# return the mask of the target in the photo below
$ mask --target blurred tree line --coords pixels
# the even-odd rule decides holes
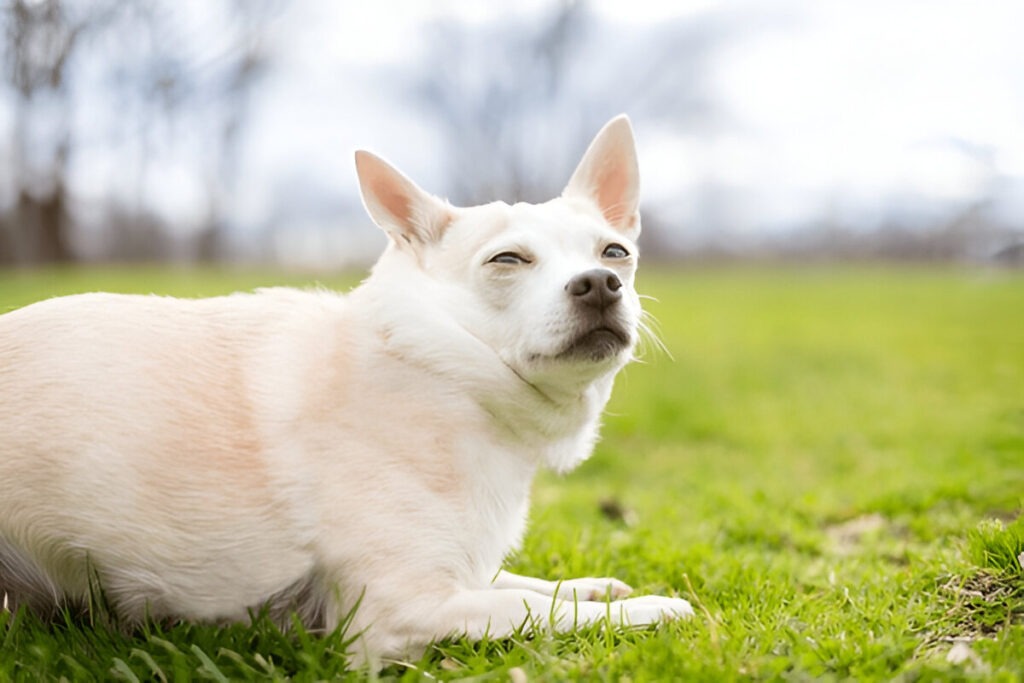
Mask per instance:
[[[216,260],[231,256],[243,150],[254,142],[248,126],[254,113],[254,95],[266,84],[285,44],[274,21],[298,0],[205,0],[200,6],[168,0],[0,0],[3,37],[0,88],[0,132],[6,127],[8,139],[0,139],[0,264],[60,263],[86,258],[109,260]],[[610,117],[625,110],[648,126],[709,137],[731,123],[716,107],[708,77],[708,56],[742,29],[713,17],[668,21],[635,34],[596,20],[585,0],[564,0],[535,16],[469,25],[452,19],[425,24],[421,57],[407,66],[375,74],[399,106],[408,107],[435,131],[444,150],[444,185],[453,203],[467,205],[498,199],[536,201],[557,195],[592,134]],[[723,229],[695,243],[657,206],[645,206],[645,252],[654,256],[689,254],[701,258],[793,257],[886,258],[945,260],[999,251],[1008,264],[1024,260],[1004,228],[989,224],[983,199],[926,227],[893,222],[869,232],[827,218],[800,234],[734,235]],[[159,151],[187,145],[200,149],[189,162],[201,180],[203,212],[197,226],[185,231],[157,208],[162,192],[150,182],[167,156]],[[115,168],[83,170],[82,158],[95,149],[110,149]],[[709,186],[702,200],[711,210],[736,198]],[[272,242],[274,227],[244,226],[249,242]],[[94,112],[97,93],[115,108],[114,116]],[[266,223],[288,222],[288,213],[272,212]],[[347,216],[338,216],[335,230],[346,230]]]
[[[211,260],[225,256],[228,222],[224,206],[234,189],[247,118],[251,112],[251,96],[274,65],[270,25],[288,0],[209,0],[204,14],[215,14],[222,23],[214,57],[196,55],[197,46],[173,0],[8,0],[3,10],[3,83],[11,104],[10,140],[0,173],[0,264],[75,261],[86,223],[93,224],[90,240],[103,245],[99,258],[158,260],[184,248],[186,259]],[[456,204],[468,205],[497,199],[535,201],[557,195],[593,133],[612,116],[625,110],[676,127],[713,127],[715,120],[704,82],[703,58],[722,36],[719,25],[675,22],[626,46],[620,55],[604,49],[609,27],[596,22],[586,1],[554,3],[542,16],[470,27],[453,19],[425,25],[423,58],[404,72],[384,74],[399,101],[416,109],[435,129],[448,156],[445,160],[448,195]],[[203,227],[182,247],[180,232],[169,228],[146,196],[146,180],[160,137],[180,135],[184,128],[204,128],[205,183],[208,207]],[[119,176],[119,182],[135,186],[134,201],[126,201],[124,191],[84,205],[69,182],[70,165],[85,147],[122,141],[134,137],[135,159]],[[99,121],[88,121],[86,88],[100,88],[117,102],[118,120],[112,130]],[[256,240],[267,235],[253,229]]]
[[[198,260],[218,257],[224,225],[221,203],[225,188],[235,179],[241,134],[249,111],[249,94],[257,85],[269,61],[263,42],[263,26],[277,6],[272,0],[209,0],[224,18],[221,52],[213,60],[197,60],[185,26],[176,15],[173,1],[93,0],[7,0],[0,16],[3,26],[3,84],[8,95],[10,132],[0,170],[0,198],[5,199],[0,217],[0,263],[67,262],[76,259],[75,236],[87,208],[75,203],[68,181],[70,164],[84,146],[113,145],[127,136],[135,138],[136,163],[119,175],[119,182],[135,186],[136,202],[106,197],[93,221],[103,226],[108,259],[159,258],[165,255],[169,238],[160,218],[147,205],[144,182],[158,128],[165,134],[179,125],[208,127],[205,139],[215,146],[206,174],[209,186],[207,219],[191,247]],[[112,122],[91,121],[83,88],[99,88],[117,104],[118,118]]]

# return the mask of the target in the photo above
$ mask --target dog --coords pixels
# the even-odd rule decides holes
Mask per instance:
[[[527,628],[567,631],[584,624],[651,625],[693,614],[687,600],[660,596],[628,597],[631,587],[611,577],[547,581],[501,571],[502,561],[523,537],[532,478],[540,467],[567,473],[590,455],[616,373],[634,356],[642,313],[634,283],[637,255],[639,174],[631,124],[624,115],[610,121],[592,141],[561,196],[542,204],[490,204],[461,209],[427,193],[378,156],[359,150],[355,159],[364,205],[390,242],[365,281],[348,294],[275,288],[197,300],[95,293],[49,299],[0,316],[0,591],[9,608],[25,607],[41,614],[90,602],[96,589],[123,624],[151,618],[223,623],[246,619],[263,607],[285,623],[293,612],[312,628],[331,629],[349,618],[355,656],[379,661],[419,655],[434,641],[452,636],[501,638]]]

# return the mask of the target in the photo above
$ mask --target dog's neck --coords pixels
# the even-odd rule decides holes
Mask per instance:
[[[566,472],[574,468],[590,455],[597,437],[600,416],[611,390],[611,377],[592,383],[573,392],[545,390],[516,376],[516,391],[507,393],[484,391],[478,396],[478,403],[486,412],[497,429],[508,438],[519,442],[528,447],[540,464],[559,472]]]
[[[532,381],[525,378],[502,360],[492,348],[428,302],[429,293],[418,287],[399,288],[379,282],[372,276],[363,285],[349,295],[349,300],[357,309],[364,306],[376,313],[366,318],[377,326],[377,334],[388,357],[431,374],[447,393],[454,386],[458,392],[472,398],[494,427],[499,439],[521,445],[538,464],[562,472],[570,470],[589,457],[596,439],[601,413],[609,397],[617,367],[596,378],[575,377],[568,372]]]

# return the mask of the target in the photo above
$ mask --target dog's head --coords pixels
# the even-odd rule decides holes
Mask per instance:
[[[631,126],[624,115],[609,122],[594,139],[561,196],[542,204],[498,203],[459,209],[425,192],[385,162],[366,152],[357,152],[356,163],[366,209],[392,240],[375,269],[401,274],[409,297],[456,322],[462,330],[491,348],[505,364],[526,381],[540,386],[578,379],[585,382],[617,370],[630,359],[635,345],[641,310],[634,284],[640,223],[638,211],[638,169]]]

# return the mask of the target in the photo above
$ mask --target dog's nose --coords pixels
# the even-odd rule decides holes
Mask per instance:
[[[574,276],[565,286],[565,290],[577,301],[584,305],[603,310],[620,300],[622,296],[622,282],[615,273],[605,269],[593,269]]]

